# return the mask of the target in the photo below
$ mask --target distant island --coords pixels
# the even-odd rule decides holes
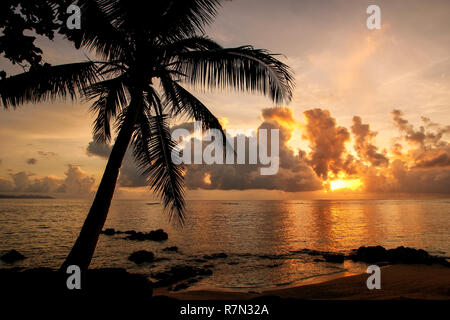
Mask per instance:
[[[0,199],[55,199],[55,198],[51,196],[41,195],[16,195],[0,194]]]

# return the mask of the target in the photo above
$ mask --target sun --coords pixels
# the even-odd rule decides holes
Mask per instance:
[[[355,191],[361,189],[363,185],[362,181],[359,179],[337,179],[329,182],[330,190],[333,191],[344,189]]]

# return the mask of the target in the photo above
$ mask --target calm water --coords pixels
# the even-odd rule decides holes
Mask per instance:
[[[322,280],[327,276],[346,273],[364,272],[365,265],[347,261],[342,265],[312,261],[317,257],[292,252],[305,248],[324,251],[345,252],[363,245],[382,245],[389,248],[401,245],[422,248],[433,254],[450,256],[450,200],[401,200],[301,201],[188,201],[188,222],[182,230],[169,225],[159,205],[149,205],[144,201],[114,201],[105,227],[126,230],[146,231],[162,228],[169,233],[169,240],[161,243],[149,241],[139,242],[122,239],[123,235],[109,237],[102,234],[92,263],[92,267],[124,267],[130,271],[149,275],[153,272],[162,271],[173,265],[182,264],[201,266],[206,264],[194,261],[206,254],[225,252],[229,258],[210,261],[214,265],[213,276],[205,278],[193,287],[233,288],[237,290],[264,289]],[[30,258],[14,265],[26,267],[46,266],[57,268],[70,249],[81,227],[90,204],[88,200],[18,200],[0,199],[0,253],[14,248]],[[126,259],[134,251],[143,249],[153,251],[158,258],[169,258],[165,261],[137,266]],[[180,253],[166,253],[161,250],[168,246],[178,246]],[[0,267],[11,267],[1,263]]]

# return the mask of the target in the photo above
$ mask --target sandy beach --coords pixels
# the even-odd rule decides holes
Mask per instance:
[[[258,294],[224,291],[212,291],[208,290],[198,291],[171,292],[164,289],[158,289],[154,290],[154,296],[167,296],[182,300],[243,300],[266,296],[275,296],[283,298],[322,300],[376,300],[407,299],[450,300],[450,268],[438,265],[390,265],[381,268],[381,290],[369,290],[366,285],[366,281],[370,274],[362,274],[343,277],[321,283],[267,291]]]

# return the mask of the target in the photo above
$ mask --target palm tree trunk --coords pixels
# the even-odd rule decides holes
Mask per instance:
[[[137,118],[141,108],[141,99],[132,99],[123,123],[109,157],[107,165],[93,202],[79,235],[74,245],[66,259],[59,270],[65,272],[68,266],[73,265],[77,265],[83,270],[87,269],[91,261],[101,232],[107,217],[122,162],[132,136]]]

